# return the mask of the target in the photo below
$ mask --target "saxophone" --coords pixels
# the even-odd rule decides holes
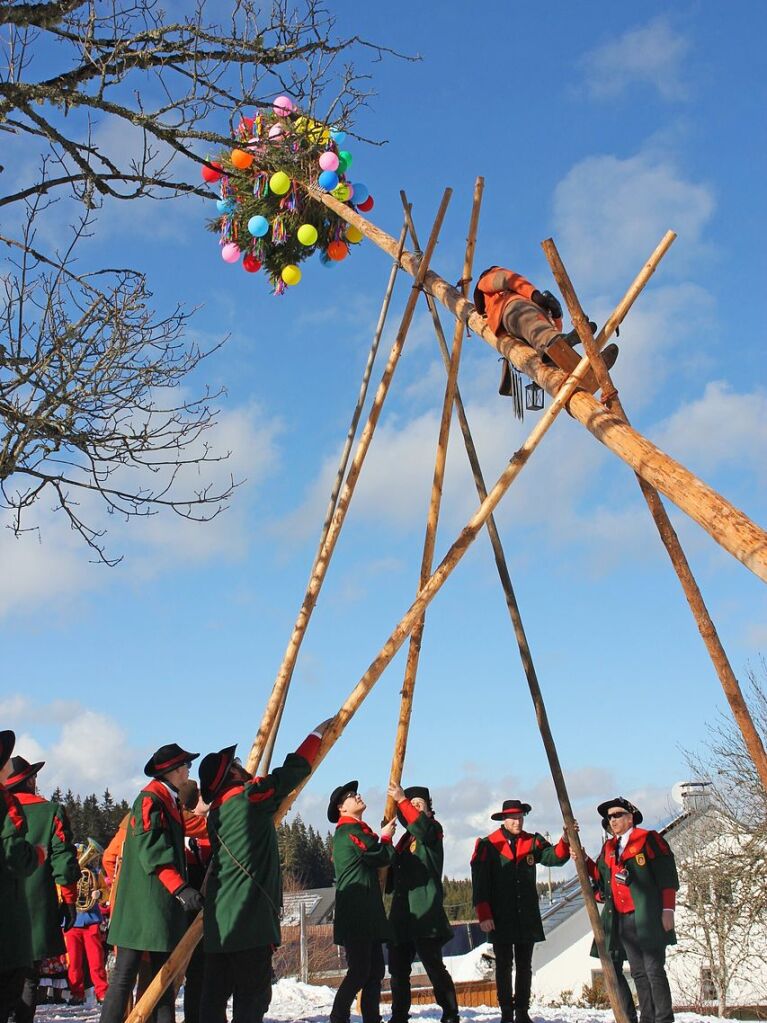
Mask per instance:
[[[97,874],[89,868],[88,864],[99,858],[105,850],[94,839],[89,837],[86,846],[77,858],[81,871],[81,875],[77,883],[76,908],[78,912],[87,912],[93,909],[101,897],[101,891]]]

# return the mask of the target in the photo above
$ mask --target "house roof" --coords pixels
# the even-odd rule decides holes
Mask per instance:
[[[282,926],[297,926],[300,921],[300,905],[304,904],[306,916],[306,923],[311,926],[326,923],[331,919],[335,903],[335,887],[329,887],[286,893],[283,897],[283,906],[281,920]]]

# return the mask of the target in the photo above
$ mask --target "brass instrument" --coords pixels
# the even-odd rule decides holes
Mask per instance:
[[[104,852],[103,848],[90,836],[85,847],[78,856],[78,861],[81,871],[81,875],[77,883],[76,908],[78,912],[87,912],[93,909],[98,902],[102,894],[97,873],[90,869],[88,864],[99,858]]]

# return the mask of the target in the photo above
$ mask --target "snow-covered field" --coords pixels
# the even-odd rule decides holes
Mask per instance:
[[[275,984],[273,998],[267,1020],[276,1023],[290,1023],[296,1021],[319,1023],[328,1019],[334,993],[330,987],[309,985],[293,979],[284,979]],[[612,1023],[613,1017],[610,1011],[569,1007],[555,1008],[532,1005],[530,1014],[536,1023]],[[98,1006],[87,1004],[83,1007],[74,1007],[49,1005],[40,1007],[36,1018],[47,1023],[96,1023],[99,1015]],[[499,1018],[498,1008],[478,1007],[462,1009],[460,1017],[468,1023],[495,1023]],[[441,1011],[437,1005],[413,1006],[410,1018],[414,1021],[440,1021]],[[676,1016],[677,1023],[697,1023],[703,1018],[694,1013],[681,1013]],[[177,1021],[184,1019],[180,1001],[177,1006]],[[352,1023],[359,1023],[361,1017],[352,1014]],[[706,1023],[715,1023],[715,1017],[705,1017]],[[387,1017],[387,1006],[383,1006],[383,1019]]]

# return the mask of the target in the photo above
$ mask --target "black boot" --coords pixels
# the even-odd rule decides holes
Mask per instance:
[[[564,340],[573,347],[581,343],[577,330],[573,329],[569,333],[564,335]],[[589,319],[588,323],[591,331],[595,337],[597,333],[597,324]]]

